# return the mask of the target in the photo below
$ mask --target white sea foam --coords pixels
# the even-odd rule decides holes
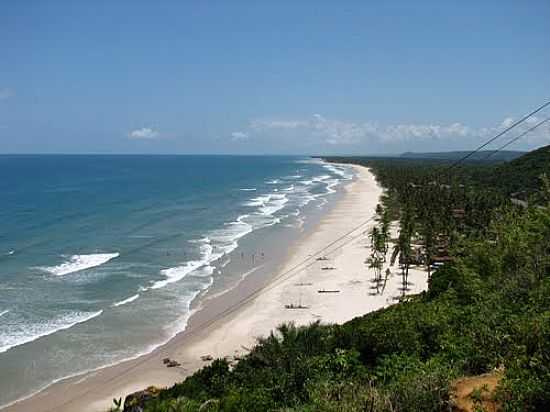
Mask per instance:
[[[254,188],[242,188],[238,190],[245,191],[255,191],[258,189]]]
[[[299,229],[302,229],[305,223],[305,222],[304,218],[300,216],[296,220],[296,225],[295,227]]]
[[[327,190],[326,194],[334,193],[337,191],[333,188],[336,187],[340,182],[340,181],[336,179],[332,179],[327,182],[328,183],[326,188]]]
[[[148,289],[159,289],[181,280],[191,273],[195,276],[203,277],[212,276],[216,267],[209,265],[220,258],[230,251],[237,247],[233,239],[228,245],[212,246],[210,237],[203,237],[205,238],[189,241],[193,243],[201,243],[200,248],[200,252],[201,256],[199,260],[186,261],[183,265],[162,270],[161,274],[165,276],[165,279],[154,282]]]
[[[193,276],[198,277],[208,277],[212,275],[214,273],[215,267],[208,264],[193,272]]]
[[[119,253],[102,253],[98,254],[78,255],[73,255],[68,261],[56,266],[48,267],[40,267],[39,269],[43,270],[58,276],[63,276],[72,273],[98,266],[104,264],[120,255]]]
[[[44,322],[43,323],[31,324],[23,323],[14,325],[0,335],[0,353],[5,352],[11,348],[28,343],[45,336],[50,335],[59,331],[68,329],[76,325],[90,320],[100,315],[104,311],[100,310],[96,312],[72,312]]]
[[[220,251],[219,255],[222,255],[219,257],[226,255],[230,253],[238,247],[238,243],[235,241],[230,241],[229,243],[219,244],[216,246],[216,250]],[[224,267],[229,263],[230,259],[228,259],[228,262],[221,265],[221,267]]]
[[[271,196],[269,195],[262,195],[264,196],[259,196],[251,199],[243,205],[253,207],[260,206],[264,206],[266,202],[270,201]]]
[[[6,254],[10,256],[14,254],[16,252],[13,250],[11,250]]]
[[[212,247],[209,243],[205,243],[200,246],[201,256],[201,260],[192,260],[184,263],[183,265],[162,270],[161,274],[165,276],[165,279],[154,282],[150,289],[157,289],[162,288],[169,284],[180,281],[182,279],[190,273],[200,268],[208,263],[212,255]]]
[[[135,294],[135,295],[115,303],[112,305],[115,307],[121,306],[134,301],[138,299],[140,295],[139,294]]]
[[[253,198],[249,201],[245,203],[245,206],[254,207],[258,207],[257,213],[264,216],[272,216],[276,212],[284,207],[284,206],[288,201],[286,194],[274,193],[269,194]]]
[[[166,269],[162,270],[161,274],[167,278],[162,280],[154,282],[150,289],[157,289],[162,288],[171,283],[179,281],[187,275],[205,264],[205,261],[187,261],[184,265]]]
[[[103,364],[97,367],[82,370],[76,373],[70,374],[60,378],[55,379],[29,394],[25,396],[5,404],[0,404],[0,410],[11,406],[17,403],[30,398],[42,392],[55,384],[72,378],[81,377],[82,380],[87,379],[89,374],[96,372],[105,368],[129,361],[137,359],[152,352],[156,349],[166,344],[180,332],[186,329],[188,321],[190,318],[198,309],[191,310],[191,305],[195,298],[200,294],[202,290],[197,290],[187,297],[186,304],[187,310],[182,312],[185,314],[176,322],[174,322],[175,326],[171,325],[164,328],[167,332],[167,335],[161,340],[155,343],[149,345],[143,350],[130,356],[108,363]]]
[[[197,239],[189,240],[190,243],[202,243],[209,244],[211,241],[209,237],[207,236],[204,237],[199,239]]]
[[[330,179],[331,176],[329,175],[321,175],[313,178],[312,180],[316,182],[321,182],[325,180]]]
[[[328,203],[328,200],[325,198],[321,198],[320,201],[320,203],[316,206],[321,209]]]
[[[353,175],[349,173],[346,173],[346,169],[342,167],[338,167],[332,164],[325,163],[324,165],[323,163],[324,168],[325,168],[335,174],[347,180],[351,179]]]
[[[219,229],[208,232],[208,236],[194,241],[192,243],[201,243],[201,258],[188,261],[181,265],[160,271],[165,278],[154,282],[148,289],[160,289],[172,283],[177,282],[189,275],[200,277],[210,277],[215,273],[216,267],[212,264],[222,257],[226,256],[235,250],[239,244],[239,239],[256,230],[280,223],[285,216],[273,216],[279,211],[284,208],[290,200],[288,196],[292,197],[292,205],[302,206],[317,198],[305,189],[298,189],[293,184],[283,189],[286,193],[278,193],[274,190],[270,193],[256,196],[245,202],[244,206],[255,208],[252,212],[240,216],[234,221],[225,223],[224,227]],[[321,175],[314,178],[319,182],[329,178],[329,175]],[[269,184],[278,184],[282,181],[276,179],[265,182]],[[291,178],[301,178],[301,175],[295,175]]]
[[[216,249],[221,251],[224,254],[228,254],[238,247],[237,241],[254,230],[253,226],[245,220],[251,216],[247,214],[245,214],[238,217],[235,221],[226,223],[224,228],[211,232],[211,237],[216,243]]]
[[[299,206],[302,207],[306,206],[308,204],[312,201],[316,200],[317,198],[317,196],[307,193],[300,198],[299,202]]]
[[[269,185],[277,184],[281,183],[281,180],[277,179],[272,179],[274,180],[270,180],[266,181],[266,184],[271,184]]]
[[[270,199],[264,205],[259,208],[259,213],[265,216],[272,216],[276,212],[282,209],[288,201],[288,199],[285,194],[274,194],[270,196]]]
[[[9,312],[9,310],[5,310],[0,312],[0,317],[1,317]]]
[[[230,263],[231,263],[231,259],[229,258],[225,259],[219,266],[220,268],[224,268],[226,266]]]

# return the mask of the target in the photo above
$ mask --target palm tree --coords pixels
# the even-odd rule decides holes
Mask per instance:
[[[380,231],[384,245],[383,249],[384,257],[384,263],[386,260],[386,254],[388,250],[390,233],[390,221],[389,212],[385,209],[382,216]]]
[[[402,271],[403,283],[403,289],[405,290],[408,283],[408,277],[410,262],[412,251],[411,242],[414,231],[414,226],[415,226],[412,214],[412,210],[410,206],[406,205],[400,221],[400,230],[397,242],[394,247],[390,262],[393,266],[398,255]]]
[[[377,293],[379,292],[379,288],[381,281],[381,274],[383,263],[382,265],[382,260],[377,254],[373,253],[367,260],[368,266],[370,269],[374,269],[375,274],[375,278],[374,278],[376,285]]]
[[[432,226],[430,222],[426,222],[422,228],[422,236],[424,244],[424,253],[428,274],[428,279],[432,278],[431,277],[431,262],[434,252],[434,231]]]
[[[377,241],[379,234],[378,228],[375,226],[374,225],[369,233],[370,242],[370,245],[372,250],[376,249],[375,248],[375,245]]]

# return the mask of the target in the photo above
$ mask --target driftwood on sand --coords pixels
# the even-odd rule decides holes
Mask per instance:
[[[164,358],[162,361],[164,365],[169,368],[176,367],[178,367],[182,365],[178,362],[169,358]]]
[[[307,309],[310,307],[299,304],[295,304],[291,303],[292,304],[286,304],[285,307],[287,309]]]

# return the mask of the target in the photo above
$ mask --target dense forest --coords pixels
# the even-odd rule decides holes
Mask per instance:
[[[188,411],[284,411],[289,412],[340,411],[448,411],[456,408],[453,392],[460,378],[482,376],[494,378],[496,390],[483,385],[467,395],[477,410],[528,411],[550,411],[550,182],[550,146],[525,155],[508,163],[464,163],[452,168],[448,161],[346,157],[326,160],[366,165],[386,190],[377,211],[377,223],[371,232],[374,248],[390,255],[404,275],[411,265],[425,266],[430,272],[429,291],[406,298],[392,306],[354,319],[342,325],[322,325],[315,323],[307,327],[284,325],[262,340],[236,365],[220,358],[173,387],[160,391],[144,405],[145,412]],[[392,224],[399,226],[398,236],[391,240],[387,227]],[[519,191],[523,200],[520,204],[511,201]],[[128,400],[125,411],[133,410]]]
[[[481,161],[478,156],[472,156],[463,163],[453,167],[456,156],[451,156],[448,160],[442,157],[427,159],[410,157],[406,156],[390,158],[378,157],[331,157],[331,161],[346,163],[362,164],[372,168],[380,179],[379,173],[411,173],[411,182],[426,179],[436,180],[443,184],[467,184],[474,187],[501,193],[507,196],[518,195],[526,199],[533,194],[540,193],[540,175],[550,176],[550,146],[544,146],[507,162],[499,161],[497,156],[488,157],[485,161]],[[489,155],[493,152],[484,152]]]
[[[452,151],[450,152],[405,152],[398,157],[402,158],[429,159],[458,160],[470,154],[470,152],[462,151]],[[479,151],[469,157],[472,160],[510,161],[523,155],[526,152],[512,151],[502,151],[497,151],[499,152],[491,151]]]

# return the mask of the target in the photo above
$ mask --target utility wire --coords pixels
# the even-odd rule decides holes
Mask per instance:
[[[455,162],[445,170],[449,171],[470,157],[474,154],[494,141],[502,136],[506,133],[525,121],[532,116],[545,108],[550,105],[550,100],[520,119],[481,145],[460,159]]]
[[[485,157],[481,159],[482,161],[486,160],[493,155],[507,147],[521,138],[527,134],[531,132],[550,120],[550,116],[535,125],[525,131],[497,149],[491,152]]]

